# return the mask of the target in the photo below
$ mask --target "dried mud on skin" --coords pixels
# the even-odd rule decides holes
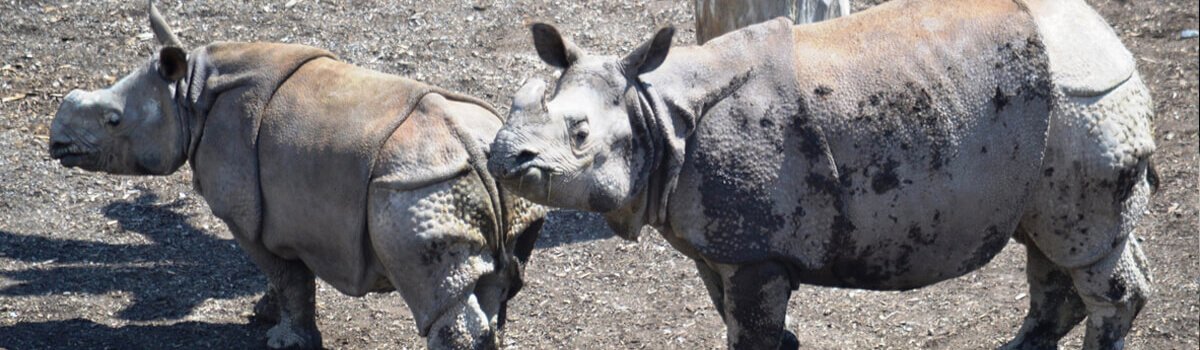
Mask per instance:
[[[49,125],[62,96],[72,88],[103,88],[145,61],[154,48],[141,1],[5,1],[0,7],[0,348],[260,348],[267,327],[247,317],[266,282],[191,188],[188,170],[166,177],[109,176],[61,168],[46,155]],[[162,10],[185,43],[193,46],[219,40],[292,42],[326,48],[353,64],[406,76],[477,96],[506,111],[509,97],[526,77],[550,78],[554,72],[537,60],[524,25],[533,20],[553,21],[591,53],[623,54],[664,24],[678,26],[677,45],[695,42],[689,1],[537,1],[475,0],[466,2],[289,0],[272,2],[219,0],[200,2],[160,1]],[[553,213],[527,271],[527,286],[511,305],[505,344],[514,349],[603,348],[723,348],[725,331],[691,263],[652,233],[636,243],[615,239],[597,216],[565,211]],[[1133,51],[1156,104],[1157,163],[1163,183],[1138,231],[1151,264],[1158,292],[1136,323],[1128,344],[1138,349],[1197,349],[1200,329],[1200,261],[1198,257],[1197,40],[1178,40],[1179,30],[1197,27],[1198,4],[1191,1],[1092,1]],[[966,276],[911,292],[872,292],[804,286],[794,293],[788,310],[792,329],[806,348],[995,348],[1015,334],[1028,304],[1023,248],[1012,243],[990,265]],[[343,349],[424,348],[403,302],[396,293],[349,298],[321,283],[317,298],[319,321],[326,347]],[[1078,349],[1083,327],[1077,327],[1061,345]]]

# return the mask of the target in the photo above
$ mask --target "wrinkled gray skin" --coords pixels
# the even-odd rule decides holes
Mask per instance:
[[[163,47],[158,55],[111,87],[95,91],[72,91],[64,100],[52,124],[50,154],[63,165],[114,174],[169,175],[187,162],[192,166],[194,185],[216,215],[228,224],[236,240],[268,278],[268,290],[255,307],[256,317],[276,323],[266,334],[270,348],[320,348],[322,341],[315,322],[314,277],[320,277],[342,292],[353,296],[398,290],[412,311],[420,334],[427,337],[429,348],[476,349],[497,347],[507,301],[520,289],[522,264],[528,259],[546,210],[498,190],[485,169],[484,150],[500,126],[500,119],[483,103],[409,80],[359,68],[333,59],[327,52],[297,45],[253,43],[217,43],[186,53],[150,2],[151,26]]]
[[[799,26],[779,19],[726,34],[700,47],[670,47],[673,30],[667,27],[625,57],[588,55],[546,24],[532,25],[534,44],[542,60],[563,70],[552,92],[543,98],[545,84],[530,80],[514,97],[511,116],[493,144],[488,168],[518,194],[541,204],[603,213],[614,232],[632,240],[646,225],[655,228],[677,249],[694,260],[712,300],[726,324],[730,349],[767,349],[798,346],[783,324],[790,292],[801,283],[878,290],[908,290],[972,272],[990,261],[1013,238],[1027,246],[1030,311],[1009,349],[1054,348],[1061,337],[1086,317],[1085,349],[1120,349],[1135,317],[1152,292],[1147,268],[1133,231],[1157,180],[1148,160],[1153,151],[1150,95],[1134,69],[1132,57],[1106,23],[1081,1],[1001,0],[937,1],[897,0],[845,18]]]

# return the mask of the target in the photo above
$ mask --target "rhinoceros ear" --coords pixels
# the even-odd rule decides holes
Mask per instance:
[[[148,4],[147,9],[152,31],[153,31],[157,40],[159,41],[160,45],[181,47],[183,46],[181,42],[175,35],[158,10],[155,4],[155,0],[148,0]]]
[[[177,47],[169,46],[161,49],[158,61],[156,67],[159,74],[162,78],[168,81],[173,82],[177,81],[185,75],[187,68],[187,54],[181,49]]]
[[[531,29],[534,45],[539,56],[544,62],[560,69],[566,69],[577,60],[584,55],[583,51],[568,40],[562,37],[558,30],[553,25],[542,23],[535,23],[529,28]]]
[[[669,26],[660,29],[652,39],[642,44],[630,54],[623,58],[622,62],[627,72],[635,72],[639,75],[652,71],[660,66],[668,55],[675,30],[673,27]]]

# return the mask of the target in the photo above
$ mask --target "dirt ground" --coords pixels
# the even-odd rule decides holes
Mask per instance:
[[[47,156],[48,126],[63,95],[72,88],[103,88],[147,59],[154,49],[141,1],[0,1],[0,341],[0,349],[72,348],[255,348],[264,343],[266,326],[249,321],[249,311],[266,283],[190,186],[191,174],[186,169],[167,177],[120,177],[62,168]],[[556,22],[583,47],[597,53],[624,54],[660,25],[678,26],[677,45],[695,42],[690,1],[603,0],[331,1],[326,0],[258,1],[215,0],[199,2],[162,1],[162,10],[186,44],[195,46],[218,40],[295,42],[325,48],[358,65],[402,75],[478,96],[506,111],[509,97],[526,76],[552,77],[553,72],[537,60],[524,25],[534,19]],[[724,329],[691,263],[653,234],[631,243],[614,238],[597,216],[560,210],[552,215],[527,272],[527,287],[512,303],[505,343],[509,349],[610,348],[695,349],[724,347]],[[1200,349],[1200,268],[1198,229],[1198,40],[1178,38],[1180,30],[1197,27],[1198,4],[1192,0],[1092,0],[1132,50],[1156,103],[1157,162],[1163,183],[1138,231],[1159,291],[1138,320],[1128,342],[1132,349]],[[1028,304],[1023,247],[1013,243],[987,267],[957,279],[910,292],[873,292],[803,286],[793,294],[789,310],[791,325],[805,348],[921,348],[954,349],[995,348],[1015,334]],[[329,349],[423,348],[405,304],[393,293],[351,299],[320,283],[317,300],[320,328]],[[1078,328],[1063,342],[1066,348],[1079,348],[1083,328]]]

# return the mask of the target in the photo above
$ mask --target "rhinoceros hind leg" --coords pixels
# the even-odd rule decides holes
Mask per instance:
[[[785,342],[786,332],[785,322],[788,300],[793,289],[785,266],[775,262],[764,262],[755,264],[741,265],[717,265],[714,270],[721,275],[724,293],[723,304],[728,336],[729,349],[778,349]]]
[[[511,271],[492,271],[495,267],[484,237],[490,226],[486,220],[487,194],[475,175],[463,175],[455,178],[417,188],[398,189],[381,182],[372,185],[368,211],[372,247],[389,280],[406,302],[429,349],[496,349],[497,325],[492,322],[506,296]]]
[[[1072,275],[1075,286],[1086,305],[1088,317],[1084,343],[1084,349],[1124,349],[1124,338],[1130,330],[1134,319],[1153,293],[1148,269],[1145,266],[1145,258],[1134,235],[1130,235],[1106,257],[1100,261],[1090,266],[1073,270]]]
[[[463,298],[448,311],[444,313],[432,324],[427,341],[427,348],[432,349],[495,349],[497,345],[497,336],[490,326],[488,317],[480,307],[476,297],[469,293],[467,298]]]
[[[1153,106],[1149,91],[1136,73],[1124,83],[1099,96],[1064,96],[1056,103],[1043,161],[1043,176],[1038,190],[1031,195],[1028,210],[1020,223],[1026,243],[1035,245],[1046,259],[1070,275],[1072,284],[1086,311],[1085,349],[1120,349],[1135,317],[1151,294],[1150,279],[1134,231],[1149,202],[1149,197],[1157,180],[1150,166],[1150,159],[1155,149],[1152,124]]]
[[[1074,288],[1069,271],[1054,264],[1033,244],[1022,240],[1023,234],[1018,234],[1017,238],[1025,243],[1027,254],[1027,278],[1029,285],[1029,310],[1017,336],[1000,349],[1009,350],[1057,349],[1057,342],[1086,317],[1086,310],[1082,300]]]

